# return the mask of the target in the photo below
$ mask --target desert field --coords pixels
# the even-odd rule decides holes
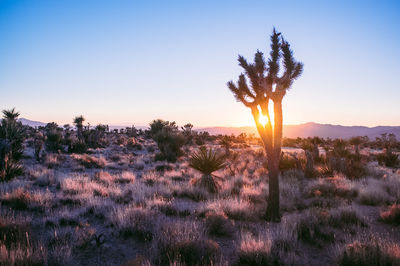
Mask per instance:
[[[21,164],[22,174],[0,183],[1,218],[0,223],[0,260],[2,265],[379,265],[400,265],[400,232],[398,228],[400,221],[400,171],[397,165],[386,168],[385,161],[378,163],[377,155],[383,141],[362,141],[358,155],[350,141],[341,140],[284,139],[280,168],[280,205],[282,218],[280,223],[266,222],[264,218],[268,193],[268,175],[263,148],[259,139],[252,136],[214,136],[189,130],[190,126],[178,130],[174,123],[157,120],[145,131],[132,128],[113,132],[101,127],[82,129],[84,148],[71,144],[78,141],[78,132],[51,124],[39,129],[26,127]],[[210,165],[217,159],[221,158],[221,165],[209,175],[214,182],[201,182],[203,174],[192,167],[194,155],[199,155],[203,149],[216,156],[203,159],[202,163]],[[157,138],[160,132],[177,138]],[[308,161],[306,154],[313,154],[312,162]],[[320,152],[315,154],[316,145]]]

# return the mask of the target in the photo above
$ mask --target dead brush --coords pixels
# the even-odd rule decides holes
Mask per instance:
[[[211,236],[224,237],[232,237],[234,234],[235,229],[234,227],[234,223],[223,213],[207,213],[205,221],[205,225],[207,233]]]
[[[80,155],[78,154],[75,154],[71,155],[71,157],[78,161],[81,165],[87,168],[104,168],[106,164],[106,160],[102,157],[99,158],[85,154]]]
[[[7,193],[3,196],[2,196],[0,200],[2,204],[9,206],[13,209],[18,210],[27,210],[29,206],[30,203],[33,199],[30,193],[26,191],[21,187],[20,187],[11,192],[12,193]]]
[[[205,238],[201,227],[194,223],[182,223],[177,221],[173,223],[168,223],[162,226],[154,243],[157,247],[158,253],[154,260],[156,265],[213,265],[217,265],[217,262],[221,255],[221,249],[218,243],[212,240]],[[174,262],[177,264],[172,264]]]
[[[346,245],[342,253],[339,257],[338,262],[340,266],[354,265],[358,266],[387,265],[400,265],[400,245],[393,243],[388,243],[378,239],[373,238],[363,243],[356,241],[350,244]]]

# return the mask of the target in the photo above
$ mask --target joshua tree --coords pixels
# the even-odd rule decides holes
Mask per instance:
[[[187,144],[191,144],[192,142],[193,137],[193,133],[192,131],[193,125],[191,123],[189,123],[185,124],[182,128],[181,126],[182,132],[182,133],[185,137],[186,138],[186,142]]]
[[[34,137],[34,150],[35,158],[39,163],[40,159],[40,154],[42,150],[45,141],[45,137],[43,133],[39,131],[39,132],[36,133]]]
[[[20,113],[15,111],[15,108],[13,108],[9,110],[5,110],[1,111],[3,112],[3,118],[10,121],[17,121],[17,119],[20,114]]]
[[[206,147],[202,146],[199,151],[193,154],[189,162],[189,166],[201,172],[203,175],[200,179],[195,182],[196,185],[206,188],[209,192],[214,193],[218,192],[219,186],[215,179],[215,176],[212,175],[213,172],[223,168],[226,166],[225,161],[225,156],[221,154],[218,154],[210,148],[208,151]]]
[[[237,84],[231,81],[227,84],[237,100],[250,108],[259,134],[262,140],[267,156],[267,162],[269,174],[269,189],[268,204],[266,214],[266,219],[270,221],[280,221],[279,204],[279,161],[281,152],[282,132],[282,100],[288,90],[291,86],[294,80],[302,74],[303,64],[295,60],[292,51],[288,42],[274,28],[271,38],[271,46],[270,59],[266,62],[262,52],[258,51],[255,54],[254,63],[248,63],[244,57],[238,56],[239,65],[246,70],[239,77]],[[273,102],[274,112],[274,122],[271,121],[271,116],[269,110],[269,104],[271,100]],[[284,72],[279,76],[280,65],[283,64]],[[264,124],[260,118],[266,118],[267,119]]]
[[[3,118],[0,125],[0,181],[8,180],[18,175],[22,174],[22,168],[19,162],[22,156],[23,152],[23,142],[25,138],[25,132],[24,128],[21,123],[17,121],[19,114],[14,108],[10,110],[3,110]]]
[[[83,133],[82,135],[83,127],[83,123],[85,120],[85,119],[82,115],[80,116],[75,117],[73,122],[75,125],[77,129],[77,135],[79,140],[82,141],[83,139]]]

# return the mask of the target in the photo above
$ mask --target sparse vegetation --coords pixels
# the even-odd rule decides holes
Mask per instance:
[[[0,211],[7,214],[0,221],[0,257],[9,264],[96,264],[95,254],[104,253],[103,263],[118,264],[133,258],[149,265],[172,264],[197,265],[266,265],[320,264],[320,260],[310,255],[310,247],[326,255],[335,244],[340,252],[336,258],[326,259],[326,264],[340,263],[344,265],[365,263],[363,252],[371,247],[358,246],[353,251],[347,243],[357,243],[357,235],[364,233],[376,234],[374,220],[384,232],[391,232],[398,223],[398,201],[400,197],[400,173],[377,163],[375,155],[366,153],[371,142],[360,144],[360,156],[356,157],[354,143],[330,140],[297,139],[288,143],[297,149],[283,151],[279,166],[282,173],[280,185],[281,197],[282,222],[269,231],[272,225],[264,220],[269,188],[268,171],[265,167],[264,152],[256,138],[248,136],[213,136],[191,132],[192,144],[188,140],[190,125],[180,131],[175,123],[157,120],[147,133],[130,128],[111,132],[105,127],[95,129],[82,126],[82,141],[68,126],[60,127],[50,124],[43,128],[30,129],[23,146],[23,152],[32,156],[20,156],[19,165],[27,170],[16,179],[0,183]],[[163,145],[171,147],[170,139],[157,143],[160,132],[183,137],[185,154],[179,152],[175,162],[161,162],[153,159],[156,154],[166,160]],[[309,143],[312,162],[313,178],[306,178],[307,155],[296,147]],[[372,242],[373,262],[378,257],[383,261],[396,262],[396,257],[383,250],[379,251]],[[366,172],[358,176],[348,173],[356,171],[357,166],[349,161],[361,164]],[[315,143],[326,148],[326,154],[315,155]],[[62,137],[46,139],[49,130]],[[221,139],[229,139],[229,153],[222,144]],[[204,146],[198,148],[193,144],[200,138]],[[74,153],[76,144],[83,145],[79,153]],[[386,237],[398,239],[397,235],[388,233]],[[115,258],[116,250],[126,252]],[[140,144],[144,149],[138,150],[135,144]],[[42,147],[45,138],[46,150]]]

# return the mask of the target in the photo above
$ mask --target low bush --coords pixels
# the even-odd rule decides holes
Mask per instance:
[[[232,221],[228,219],[226,215],[222,214],[218,214],[213,213],[206,215],[205,224],[205,225],[207,233],[211,236],[224,237],[232,237],[234,234],[234,225]]]
[[[399,155],[391,152],[389,153],[382,153],[377,155],[376,157],[379,164],[382,165],[389,167],[395,167],[398,163],[398,159]]]
[[[366,241],[368,242],[362,243],[356,241],[346,246],[339,258],[338,264],[341,266],[362,266],[385,265],[400,265],[400,246],[393,244],[383,243],[378,240]]]
[[[220,255],[220,249],[219,244],[212,240],[199,239],[193,240],[189,240],[185,240],[174,242],[165,243],[159,246],[160,250],[159,251],[161,255],[159,259],[160,259],[161,265],[170,265],[171,262],[178,262],[178,265],[196,266],[199,265],[214,265]]]
[[[0,200],[1,200],[2,204],[6,205],[16,210],[27,210],[29,205],[32,200],[32,197],[29,192],[25,191],[23,188],[19,188],[9,193],[5,194]]]
[[[386,223],[391,224],[400,225],[400,204],[393,204],[388,210],[380,213],[381,220]]]
[[[85,154],[80,155],[74,154],[72,157],[79,162],[79,163],[87,168],[104,168],[106,164],[106,160],[102,157],[99,158]]]

